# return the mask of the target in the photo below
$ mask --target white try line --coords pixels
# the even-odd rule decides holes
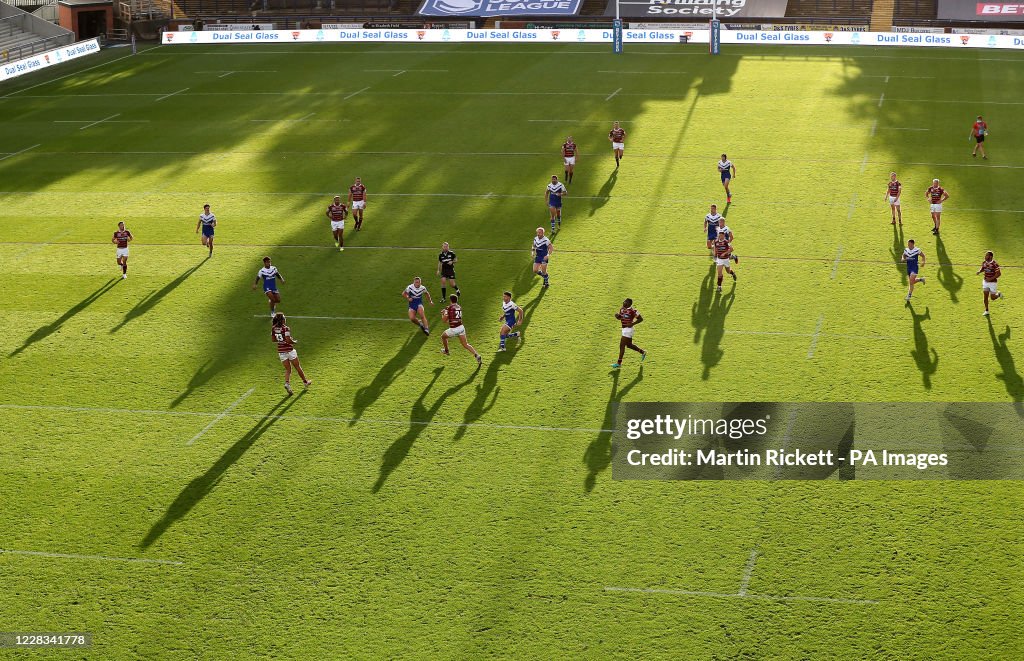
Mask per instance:
[[[388,318],[366,317],[334,316],[318,316],[296,315],[289,314],[285,316],[289,319],[331,320],[358,321],[380,321],[391,322],[395,321],[400,322],[410,323],[409,318]],[[253,318],[260,319],[269,319],[269,315],[253,315]]]
[[[110,116],[100,120],[94,121],[83,126],[78,129],[80,130],[84,130],[102,123],[113,119],[120,116],[120,113],[117,113]]]
[[[0,549],[0,554],[53,558],[102,561],[168,565],[183,565],[183,562],[167,560],[142,558],[121,557],[100,555],[78,554],[2,549]]]
[[[777,595],[757,594],[748,592],[742,593],[726,593],[706,591],[696,591],[648,588],[612,587],[604,587],[605,592],[641,593],[724,598],[735,598],[774,601],[802,601],[847,604],[862,604],[867,605],[878,604],[879,600],[822,597],[793,595]]]
[[[73,413],[89,413],[183,417],[208,417],[256,420],[271,420],[301,422],[317,422],[378,425],[385,426],[422,426],[452,428],[472,428],[529,431],[588,433],[613,433],[615,429],[528,425],[515,425],[473,422],[423,421],[405,419],[349,418],[333,416],[281,415],[269,415],[254,413],[222,413],[142,409],[125,409],[105,407],[64,406],[56,405],[34,405],[0,404],[0,410]]]
[[[370,89],[369,85],[355,92],[351,93],[343,98],[343,100],[347,100],[357,95]]]
[[[817,324],[816,329],[812,337],[811,343],[806,357],[809,359],[813,358],[820,335],[824,320],[824,315],[822,314],[819,318]]]
[[[228,415],[255,391],[255,387],[251,388],[233,403],[224,411],[218,415],[211,421],[199,432],[188,441],[186,445],[191,446],[219,421]]]
[[[620,87],[605,98],[605,102],[610,100],[614,97],[620,92],[622,91],[622,88]]]
[[[183,89],[161,96],[155,100],[155,103],[182,93],[187,91],[191,88],[183,88]]]
[[[0,157],[0,161],[6,160],[6,159],[14,157],[29,151],[41,145],[41,142],[16,152],[10,153],[2,157]]]

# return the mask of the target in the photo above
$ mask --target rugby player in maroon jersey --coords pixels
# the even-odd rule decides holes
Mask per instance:
[[[277,312],[272,321],[272,327],[271,340],[276,343],[279,358],[284,366],[285,372],[284,388],[289,395],[294,394],[289,381],[293,366],[306,388],[312,384],[311,380],[307,379],[302,369],[294,345],[298,342],[291,334],[290,328],[286,324],[286,317],[282,314]]]
[[[715,261],[717,268],[717,291],[722,292],[723,270],[731,275],[734,281],[738,278],[735,271],[731,269],[729,264],[732,257],[732,251],[730,238],[723,233],[720,233],[714,243],[715,255]]]
[[[932,185],[926,190],[926,198],[930,203],[930,209],[934,227],[932,231],[933,235],[938,235],[940,231],[941,213],[943,209],[942,203],[949,198],[948,192],[940,186],[939,179],[933,179]]]
[[[116,245],[116,262],[122,271],[122,279],[127,279],[127,265],[129,253],[128,245],[134,238],[131,232],[125,228],[125,222],[118,222],[118,228],[113,234],[111,242]]]
[[[985,311],[984,309],[983,316],[989,316],[989,301],[999,299],[1005,297],[997,289],[997,282],[1002,273],[999,264],[995,261],[993,251],[988,251],[981,266],[976,274],[983,274],[983,294]]]
[[[442,341],[443,347],[442,352],[445,356],[449,355],[448,337],[458,337],[463,347],[471,353],[476,359],[478,366],[482,363],[482,358],[472,345],[468,343],[466,332],[462,319],[462,310],[458,303],[459,297],[453,294],[449,297],[450,305],[445,308],[442,312],[442,319],[450,326],[442,334]]]
[[[612,144],[614,155],[615,155],[616,167],[618,167],[624,151],[624,141],[627,133],[620,127],[620,123],[617,121],[613,123],[613,127],[609,132],[609,140]]]
[[[363,219],[363,214],[367,198],[365,186],[362,183],[360,177],[356,177],[353,185],[349,187],[349,193],[348,197],[349,207],[352,211],[355,222],[355,230],[361,230]]]
[[[616,368],[620,368],[624,357],[625,348],[629,348],[641,354],[641,363],[646,359],[647,352],[633,343],[634,327],[643,321],[643,317],[633,306],[633,302],[631,298],[626,298],[619,311],[615,314],[615,318],[619,320],[621,324],[621,335],[618,359],[611,367]]]
[[[902,191],[902,185],[897,177],[897,173],[891,172],[889,181],[887,187],[886,199],[889,204],[891,209],[892,219],[891,224],[895,225],[898,223],[902,227],[901,204],[900,199]]]
[[[567,184],[572,182],[578,149],[576,144],[573,140],[572,136],[568,136],[562,146],[562,152],[565,169],[565,179]]]
[[[347,206],[341,202],[341,197],[336,195],[331,203],[327,208],[326,215],[330,221],[333,236],[335,240],[335,244],[342,252],[344,249],[344,240],[343,235],[345,224],[344,222],[348,212]]]

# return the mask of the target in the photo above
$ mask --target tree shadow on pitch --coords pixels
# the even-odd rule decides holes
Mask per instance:
[[[613,451],[612,442],[613,430],[615,426],[617,409],[620,402],[643,378],[643,365],[640,363],[637,375],[627,384],[620,389],[619,384],[621,378],[622,368],[614,370],[611,374],[612,379],[610,396],[606,408],[606,412],[602,426],[596,438],[589,444],[584,453],[583,462],[587,468],[587,474],[584,481],[584,490],[589,493],[595,488],[598,474],[607,469],[611,462]]]
[[[958,295],[963,286],[964,278],[955,272],[948,253],[941,236],[936,236],[937,277],[939,282],[949,293],[951,300],[955,304],[959,302]]]
[[[20,347],[8,354],[8,358],[18,355],[34,344],[60,330],[65,323],[77,314],[85,309],[113,287],[119,281],[118,277],[110,280],[66,312],[59,318],[53,322],[34,331],[23,343]]]
[[[416,334],[411,334],[404,344],[381,368],[371,383],[361,388],[356,392],[353,403],[353,417],[348,426],[355,425],[367,407],[377,400],[382,394],[405,370],[414,353],[414,348],[421,346],[427,337],[417,330]]]
[[[725,333],[725,320],[735,300],[735,291],[736,285],[735,280],[728,294],[722,295],[716,292],[708,310],[707,320],[701,354],[701,360],[704,366],[701,380],[708,380],[711,375],[711,370],[718,365],[724,355],[724,351],[720,346]]]
[[[1014,357],[1008,346],[1011,333],[1009,325],[1005,326],[1005,331],[997,336],[990,317],[988,317],[988,330],[996,358],[1002,369],[1002,373],[995,375],[997,379],[1003,381],[1011,400],[1017,404],[1016,408],[1019,415],[1024,416],[1024,408],[1019,404],[1024,401],[1024,378],[1016,369]]]
[[[392,472],[404,461],[415,441],[439,410],[446,400],[471,382],[476,376],[479,371],[480,367],[476,366],[463,381],[449,388],[441,394],[428,410],[424,405],[424,401],[427,395],[446,368],[442,366],[434,369],[434,376],[421,393],[413,405],[410,416],[410,427],[404,435],[392,443],[385,451],[383,455],[378,477],[372,488],[373,493],[379,492]]]
[[[617,182],[618,167],[610,173],[608,178],[599,191],[596,196],[591,199],[590,209],[588,217],[592,217],[603,207],[607,204],[611,197],[611,193]]]
[[[244,455],[259,438],[285,414],[304,394],[302,390],[298,395],[293,397],[285,396],[280,400],[244,435],[224,452],[221,456],[206,472],[190,481],[169,506],[161,519],[154,524],[140,544],[140,548],[145,549],[151,546],[175,523],[183,518],[204,498],[216,487],[227,470]]]
[[[703,332],[708,326],[710,310],[715,291],[715,264],[712,263],[701,284],[698,295],[698,299],[694,302],[691,311],[691,323],[694,328],[693,344],[699,343]]]
[[[893,242],[891,250],[891,254],[894,260],[898,272],[901,278],[903,286],[908,286],[908,277],[905,266],[902,261],[903,252],[905,244],[904,235],[902,225],[893,225]]]
[[[165,297],[173,291],[207,262],[207,258],[195,265],[185,271],[158,291],[152,292],[136,304],[132,309],[127,312],[122,320],[114,327],[109,331],[112,335],[133,320],[147,313],[154,307]]]
[[[931,376],[936,373],[939,360],[939,356],[934,348],[930,348],[927,337],[922,325],[923,320],[930,320],[930,312],[927,306],[924,313],[919,315],[915,312],[912,304],[908,300],[907,305],[912,316],[915,347],[911,354],[922,376],[923,384],[926,389],[932,389]]]

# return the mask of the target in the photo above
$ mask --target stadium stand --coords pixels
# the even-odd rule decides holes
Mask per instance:
[[[74,39],[73,33],[49,22],[32,15],[16,7],[0,2],[0,62],[16,60],[66,44],[72,43]]]
[[[936,19],[937,13],[937,4],[936,0],[895,0],[894,11],[894,19],[897,21],[903,21],[912,22],[916,20],[928,21]]]
[[[893,24],[893,20],[895,7],[895,0],[874,0],[871,11],[870,28],[873,31],[883,32],[891,30]]]
[[[870,19],[872,8],[872,0],[789,0],[785,16],[794,19],[855,19],[866,20]]]

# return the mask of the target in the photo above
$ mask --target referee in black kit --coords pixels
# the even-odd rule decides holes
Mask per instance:
[[[442,293],[441,300],[447,300],[447,285],[454,287],[455,294],[461,298],[461,292],[456,282],[455,267],[457,260],[455,253],[451,250],[448,242],[442,243],[442,250],[439,254],[438,259],[437,275],[441,277]]]

